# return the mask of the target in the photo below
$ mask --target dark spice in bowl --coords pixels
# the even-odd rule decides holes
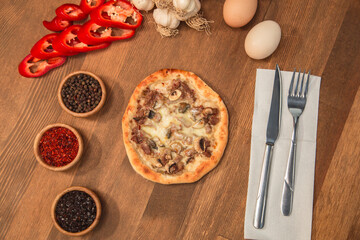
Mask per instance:
[[[66,193],[60,198],[56,205],[55,210],[55,217],[58,224],[61,228],[68,232],[75,233],[83,231],[92,225],[96,217],[97,211],[96,205],[94,199],[90,195],[82,191],[74,190]]]
[[[99,83],[96,79],[89,75],[81,73],[74,75],[67,79],[63,86],[61,90],[61,97],[64,104],[70,111],[78,113],[84,113],[89,112],[96,108],[100,102],[102,97],[102,89]]]
[[[76,157],[78,153],[79,149],[79,144],[78,140],[76,136],[70,129],[63,127],[53,127],[44,132],[40,139],[39,144],[39,152],[43,161],[47,164],[51,166],[60,167],[64,166],[72,162]]]

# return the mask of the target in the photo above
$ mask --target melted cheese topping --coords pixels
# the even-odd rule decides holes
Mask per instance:
[[[161,120],[156,122],[154,117],[151,119],[147,118],[145,123],[141,125],[141,130],[148,138],[156,143],[157,148],[152,150],[153,155],[146,155],[143,151],[139,151],[139,153],[146,161],[144,163],[150,167],[154,168],[161,172],[169,166],[161,166],[158,160],[163,153],[164,149],[171,149],[171,155],[177,156],[173,154],[176,152],[172,146],[175,143],[181,143],[182,149],[179,154],[183,157],[180,161],[184,164],[184,168],[188,171],[195,170],[204,160],[205,162],[208,158],[198,155],[197,154],[191,164],[186,163],[189,157],[185,156],[184,151],[194,149],[194,141],[200,137],[204,137],[211,140],[214,130],[207,134],[204,122],[200,122],[201,118],[195,118],[192,114],[190,110],[194,105],[187,100],[183,100],[173,101],[169,101],[158,106],[155,105],[153,111],[161,115]],[[169,89],[171,86],[173,80],[165,80],[154,83],[148,87],[152,90],[155,90],[162,94],[167,98],[169,97]],[[179,112],[180,103],[190,103],[190,108],[183,113]],[[216,105],[207,99],[201,99],[201,102],[204,107],[210,107]],[[199,98],[198,94],[195,95]],[[212,145],[215,142],[211,142]],[[169,162],[173,162],[171,159]],[[212,126],[213,128],[217,126]]]
[[[167,135],[168,131],[171,127],[173,125],[181,127],[181,130],[177,130],[177,132],[182,133],[187,136],[197,137],[209,135],[206,132],[204,127],[200,128],[194,128],[193,125],[197,123],[191,119],[191,115],[188,110],[186,113],[179,113],[175,110],[170,113],[170,109],[167,107],[161,107],[158,111],[162,116],[161,120],[158,124],[152,120],[153,124],[149,126],[143,125],[141,128],[143,131],[152,137],[159,137],[160,141],[164,143],[168,141]]]

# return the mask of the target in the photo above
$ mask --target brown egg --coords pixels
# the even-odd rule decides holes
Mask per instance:
[[[224,4],[223,11],[223,16],[226,23],[231,27],[238,28],[236,27],[241,27],[249,23],[255,14],[257,7],[257,0],[226,0]]]

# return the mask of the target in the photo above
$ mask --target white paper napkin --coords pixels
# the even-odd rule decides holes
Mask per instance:
[[[307,103],[304,111],[299,120],[297,134],[296,166],[295,175],[294,198],[292,212],[290,216],[283,216],[280,207],[284,177],[289,151],[293,126],[292,117],[287,107],[287,98],[292,72],[282,71],[282,108],[281,123],[279,135],[273,150],[268,189],[267,203],[265,217],[265,224],[263,229],[256,229],[253,225],[253,219],[265,147],[266,132],[267,124],[271,101],[275,70],[258,69],[256,77],[254,113],[252,126],[251,151],[248,188],[244,229],[244,235],[245,239],[277,240],[311,240],[314,181],[315,160],[316,152],[316,141],[318,114],[319,93],[321,78],[316,76],[311,76],[307,98]]]

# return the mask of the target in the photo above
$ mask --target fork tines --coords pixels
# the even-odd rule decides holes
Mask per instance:
[[[299,73],[298,73],[296,85],[294,91],[293,90],[294,81],[296,73],[296,68],[295,68],[293,73],[289,89],[289,95],[292,96],[302,97],[306,97],[307,91],[308,93],[309,80],[311,73],[311,71],[308,72],[308,74],[306,82],[305,90],[303,93],[303,89],[305,74],[305,69],[302,76],[302,79],[300,85],[300,90],[298,91],[299,84],[300,80],[301,71],[299,68]]]

